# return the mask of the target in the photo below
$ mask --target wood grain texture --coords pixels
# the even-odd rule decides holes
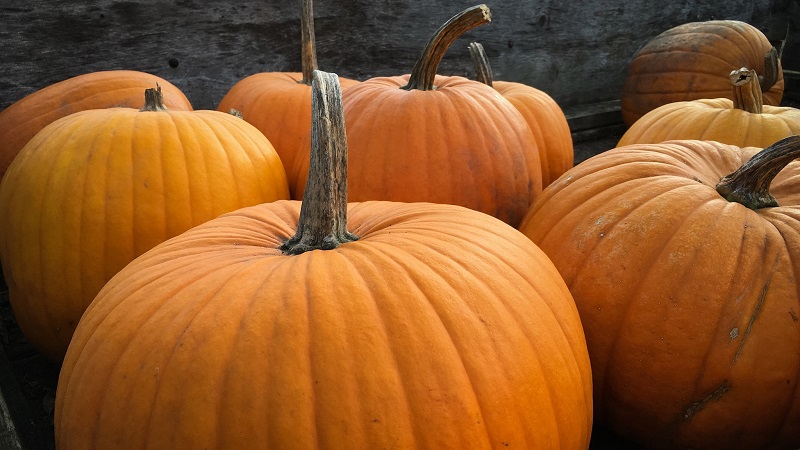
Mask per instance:
[[[90,71],[110,69],[142,70],[166,78],[181,88],[197,109],[213,109],[235,82],[256,72],[300,70],[300,1],[250,0],[219,2],[208,0],[178,0],[172,3],[155,0],[80,0],[60,3],[54,0],[10,1],[0,5],[0,36],[3,63],[0,67],[0,109],[43,86]],[[470,32],[446,54],[439,73],[475,77],[468,51],[470,40],[483,43],[498,80],[522,82],[543,90],[564,106],[617,99],[626,65],[636,50],[661,31],[690,20],[731,19],[746,21],[761,29],[771,40],[784,38],[792,0],[735,0],[711,3],[695,0],[664,2],[654,9],[649,0],[619,0],[563,2],[552,0],[506,0],[487,5],[492,9],[493,23]],[[473,1],[429,2],[419,0],[319,0],[314,6],[319,69],[362,81],[368,77],[408,73],[432,32],[454,14],[478,3]]]

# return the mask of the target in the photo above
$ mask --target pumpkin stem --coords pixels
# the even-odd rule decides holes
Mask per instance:
[[[303,0],[302,4],[301,21],[302,68],[303,79],[299,83],[311,85],[314,76],[313,72],[318,69],[318,64],[316,54],[314,25],[313,0]]]
[[[311,250],[326,250],[333,249],[344,243],[353,241],[359,238],[346,229],[347,217],[347,145],[340,87],[337,74],[317,70],[313,72],[312,93],[312,109],[311,154],[308,178],[302,203],[297,231],[295,235],[284,243],[280,248],[285,254],[296,255]]]
[[[421,55],[413,67],[408,84],[401,88],[409,91],[415,89],[426,91],[435,89],[434,80],[442,58],[454,41],[467,31],[480,25],[491,22],[491,12],[484,3],[467,9],[451,18],[437,30],[425,46]]]
[[[476,72],[476,80],[491,87],[493,86],[493,74],[492,69],[484,48],[481,43],[475,42],[469,43],[469,50]]]
[[[765,71],[763,76],[759,76],[759,80],[762,92],[766,92],[773,87],[774,84],[777,83],[779,74],[779,54],[776,48],[773,47],[765,54],[764,59]]]
[[[155,88],[149,88],[145,90],[145,99],[144,104],[140,110],[143,112],[148,111],[155,112],[160,111],[162,112],[167,110],[164,104],[163,95],[160,87],[157,83]]]
[[[740,203],[749,208],[755,210],[763,208],[779,206],[777,201],[769,192],[771,182],[784,167],[792,161],[800,156],[800,135],[793,135],[779,141],[767,148],[759,152],[734,172],[724,177],[716,186],[717,192],[729,201]]]
[[[733,86],[733,104],[734,108],[756,114],[761,114],[763,111],[763,99],[759,79],[754,70],[745,68],[734,70],[729,74],[729,78]]]

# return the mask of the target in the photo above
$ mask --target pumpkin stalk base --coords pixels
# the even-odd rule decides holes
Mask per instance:
[[[145,90],[145,100],[144,104],[140,110],[142,112],[148,111],[151,112],[163,112],[167,110],[164,104],[163,94],[162,93],[161,88],[157,83],[156,88],[149,88]]]
[[[310,167],[299,219],[297,233],[280,247],[281,252],[291,255],[296,255],[312,250],[331,250],[346,242],[356,241],[358,237],[346,230],[347,216],[347,145],[340,87],[337,75],[316,70],[312,81],[312,130]]]

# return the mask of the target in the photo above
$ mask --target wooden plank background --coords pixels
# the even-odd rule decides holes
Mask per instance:
[[[235,82],[250,74],[266,71],[298,71],[300,67],[299,28],[300,0],[180,0],[174,1],[152,0],[2,0],[0,14],[0,110],[37,89],[73,76],[97,70],[114,69],[142,70],[166,78],[183,90],[197,109],[212,109]],[[796,0],[728,0],[724,1],[582,0],[502,0],[489,4],[494,22],[468,32],[447,55],[439,72],[474,77],[466,45],[474,40],[484,44],[497,79],[522,82],[546,91],[564,107],[618,99],[627,63],[637,49],[658,33],[684,22],[717,19],[735,19],[749,22],[765,32],[770,39],[783,39],[789,21],[799,25]],[[431,33],[452,15],[479,2],[459,0],[436,2],[417,0],[319,0],[315,2],[316,30],[320,68],[360,80],[379,75],[407,74]]]

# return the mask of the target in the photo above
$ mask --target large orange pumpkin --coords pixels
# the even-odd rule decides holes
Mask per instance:
[[[470,46],[470,53],[476,68],[477,80],[492,87],[517,108],[524,118],[534,135],[539,153],[542,172],[542,185],[544,188],[574,165],[574,151],[571,132],[565,114],[556,101],[545,92],[523,83],[494,80],[490,63],[483,47],[480,43],[472,42]]]
[[[148,73],[126,70],[109,70],[80,75],[45,87],[19,100],[0,112],[0,180],[13,159],[30,139],[39,131],[51,122],[78,111],[115,107],[141,108],[144,102],[143,91],[148,88],[161,87],[165,106],[172,110],[192,110],[189,100],[178,88],[166,80]]]
[[[800,155],[800,136],[789,137],[764,150],[757,148],[742,148],[712,141],[687,140],[625,146],[607,151],[578,165],[545,190],[519,228],[549,255],[571,290],[581,315],[592,362],[596,421],[649,448],[746,449],[787,449],[800,447],[800,287],[797,275],[800,271],[800,162],[787,163]]]
[[[414,448],[494,448],[587,449],[591,427],[591,383],[588,357],[578,315],[565,284],[544,254],[517,230],[487,215],[452,205],[381,202],[347,203],[346,144],[336,75],[317,73],[314,84],[315,118],[312,173],[304,202],[283,201],[241,209],[200,225],[142,255],[109,281],[84,315],[63,365],[57,391],[55,429],[58,449],[338,448],[345,449]]]
[[[713,140],[742,147],[750,146],[764,148],[783,138],[800,133],[800,110],[790,107],[763,105],[762,94],[757,74],[751,69],[742,68],[731,72],[729,77],[732,85],[732,100],[727,98],[707,99],[670,103],[659,107],[647,113],[634,123],[624,134],[619,141],[618,146],[646,143],[657,143],[668,140],[683,139]]]
[[[409,75],[372,78],[344,90],[343,97],[350,155],[350,197],[352,201],[383,200],[409,202],[420,201],[460,205],[486,213],[516,226],[542,187],[541,164],[535,138],[520,112],[492,88],[482,83],[457,76],[437,76],[436,71],[450,44],[464,32],[491,20],[490,8],[480,4],[453,17],[434,34]],[[294,193],[303,194],[308,168],[308,156],[295,165],[293,177],[295,181]]]
[[[264,72],[251,75],[237,82],[224,96],[217,109],[224,112],[237,111],[243,118],[261,131],[275,147],[286,169],[291,189],[297,184],[292,176],[298,154],[305,156],[308,147],[306,139],[310,132],[311,122],[311,73],[318,68],[315,42],[313,4],[312,0],[303,0],[301,23],[302,72]],[[356,84],[356,80],[340,78],[342,88]],[[292,198],[302,198],[302,192],[299,197],[292,191]]]
[[[281,162],[267,139],[255,128],[232,115],[214,111],[165,111],[157,100],[158,90],[149,89],[153,97],[141,111],[129,107],[82,111],[58,120],[42,129],[19,153],[0,184],[0,257],[13,311],[23,333],[33,346],[53,361],[60,362],[82,313],[103,285],[126,264],[155,245],[209,219],[244,206],[288,198],[288,186]]]
[[[764,104],[777,106],[781,102],[784,86],[783,74],[777,52],[763,33],[752,25],[737,20],[712,20],[708,21],[686,23],[667,30],[652,39],[634,55],[628,67],[621,94],[621,111],[624,122],[629,126],[646,113],[664,104],[699,99],[730,98],[731,93],[728,75],[731,71],[744,67],[754,69],[762,79],[761,86],[764,91]]]

